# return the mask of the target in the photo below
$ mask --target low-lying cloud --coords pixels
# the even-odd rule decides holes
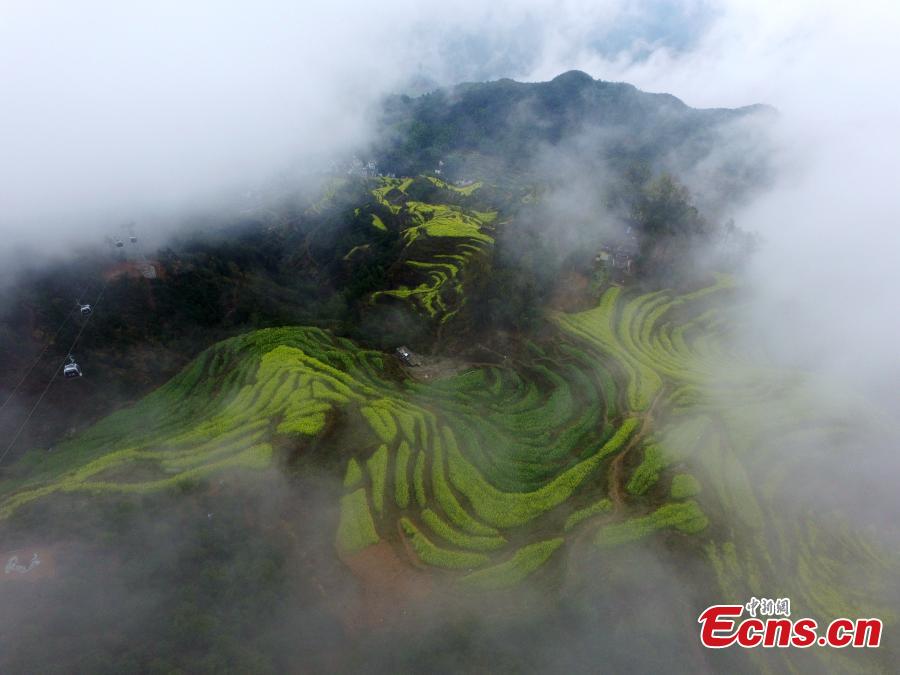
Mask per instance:
[[[70,241],[99,239],[124,222],[138,220],[144,231],[173,227],[182,214],[216,205],[285,174],[299,176],[333,156],[360,146],[372,137],[373,108],[383,95],[398,91],[418,92],[441,84],[501,77],[548,77],[577,64],[576,54],[562,45],[578,45],[593,54],[612,54],[634,45],[636,58],[646,58],[648,45],[671,44],[684,49],[694,21],[707,16],[705,3],[650,2],[639,8],[625,2],[519,2],[442,4],[392,0],[375,5],[343,2],[312,6],[276,0],[261,3],[227,2],[142,2],[114,5],[94,0],[76,5],[49,0],[6,7],[0,23],[0,199],[0,229],[8,252],[21,245],[57,252]],[[659,25],[660,8],[674,20]],[[603,68],[592,71],[595,76],[608,76]]]
[[[670,91],[694,106],[733,106],[759,101],[773,105],[781,112],[775,130],[779,173],[775,186],[736,214],[737,225],[762,234],[765,244],[753,262],[751,288],[756,292],[752,318],[770,347],[785,357],[836,372],[896,381],[900,368],[895,346],[900,340],[900,315],[896,310],[900,232],[895,222],[900,209],[900,197],[895,189],[900,141],[896,120],[900,114],[900,76],[893,66],[900,57],[895,35],[900,22],[900,8],[888,2],[859,7],[836,2],[758,3],[739,0],[714,4],[716,18],[691,50],[678,52],[662,47],[643,59],[630,58],[626,52],[611,60],[582,50],[575,64],[600,77],[626,80],[650,91]],[[559,64],[552,59],[536,71],[542,75],[555,70]]]

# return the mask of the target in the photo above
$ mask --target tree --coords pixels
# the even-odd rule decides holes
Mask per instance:
[[[646,182],[641,188],[633,207],[631,218],[639,231],[647,238],[666,236],[701,236],[712,233],[710,226],[692,202],[689,190],[670,174],[664,173],[659,176]]]

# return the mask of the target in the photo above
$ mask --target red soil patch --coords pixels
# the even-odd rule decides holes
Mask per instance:
[[[360,631],[375,627],[384,627],[403,617],[409,607],[430,595],[434,589],[433,580],[429,574],[410,567],[409,563],[401,559],[387,542],[382,541],[352,555],[341,557],[360,583],[361,591],[357,601],[342,614],[350,632]]]
[[[147,261],[123,261],[107,269],[104,273],[104,279],[108,281],[122,276],[139,279],[142,278],[165,278],[165,271],[157,261],[149,260]],[[152,273],[148,268],[153,267]],[[148,277],[147,274],[152,274],[152,277]]]
[[[578,311],[587,308],[593,300],[589,295],[590,283],[590,278],[584,274],[573,270],[564,274],[557,283],[551,296],[550,304],[555,309],[568,312]]]

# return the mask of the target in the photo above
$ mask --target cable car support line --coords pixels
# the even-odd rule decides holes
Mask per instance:
[[[34,369],[43,358],[51,344],[54,344],[62,331],[77,310],[73,309],[66,315],[51,339],[46,343],[39,354],[10,392],[8,396],[0,406],[0,413],[5,408]],[[86,285],[79,297],[83,295],[87,287]]]
[[[48,392],[51,386],[59,373],[68,362],[84,331],[93,316],[93,312],[81,326],[71,346],[66,355],[66,360],[55,369],[50,379],[41,394],[16,432],[9,444],[0,456],[0,463],[2,463],[6,456],[14,446],[23,431]],[[104,284],[97,298],[93,304],[94,309],[98,306],[104,294],[109,281],[107,280]]]

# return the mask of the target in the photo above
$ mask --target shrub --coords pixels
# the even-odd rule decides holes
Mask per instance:
[[[671,496],[675,499],[682,499],[692,497],[700,493],[701,486],[698,480],[692,474],[677,474],[672,478],[671,491]]]

